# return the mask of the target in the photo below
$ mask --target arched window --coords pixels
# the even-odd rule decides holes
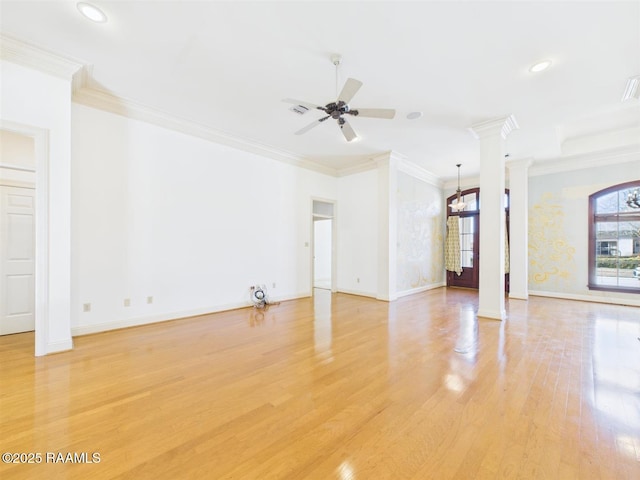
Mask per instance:
[[[595,290],[621,291],[640,294],[640,180],[637,180],[613,186],[592,194],[589,199],[589,288]]]

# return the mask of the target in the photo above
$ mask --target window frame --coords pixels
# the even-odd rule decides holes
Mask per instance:
[[[640,180],[634,180],[608,187],[589,195],[588,222],[588,281],[587,288],[590,290],[640,294],[640,281],[637,288],[633,287],[604,285],[596,283],[596,253],[597,245],[596,230],[597,218],[596,207],[597,201],[600,197],[625,189],[635,187],[640,189]],[[619,209],[616,213],[602,214],[601,218],[609,217],[609,221],[620,222],[620,213]],[[637,216],[637,220],[640,221],[640,209],[638,209]]]

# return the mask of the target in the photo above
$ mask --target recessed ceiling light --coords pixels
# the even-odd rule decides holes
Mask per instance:
[[[103,23],[107,21],[106,15],[97,7],[91,4],[83,2],[78,2],[77,7],[81,14],[90,20],[97,23]]]
[[[424,115],[423,114],[422,112],[417,111],[415,112],[410,112],[406,117],[407,119],[412,120],[420,118]]]
[[[533,73],[541,72],[549,68],[552,64],[551,60],[545,60],[535,64],[530,67],[529,71]]]

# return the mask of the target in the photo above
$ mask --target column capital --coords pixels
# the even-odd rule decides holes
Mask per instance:
[[[512,131],[519,128],[516,120],[513,115],[508,115],[510,116],[496,118],[473,124],[469,129],[476,139],[498,134],[500,134],[504,140],[509,134]]]
[[[505,166],[511,171],[512,170],[518,169],[520,168],[527,169],[534,163],[534,159],[532,158],[525,158],[523,159],[513,160],[506,162]]]

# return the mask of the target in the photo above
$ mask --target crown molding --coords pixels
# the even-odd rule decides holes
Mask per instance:
[[[190,120],[180,118],[168,113],[142,104],[135,101],[117,96],[103,90],[92,88],[81,88],[74,92],[72,99],[76,103],[148,123],[238,149],[331,176],[337,176],[338,172],[333,168],[327,167],[299,155],[253,140],[246,139],[207,126]]]
[[[442,189],[445,183],[438,177],[432,173],[405,158],[400,160],[398,167],[398,170],[404,173],[436,187]]]
[[[377,162],[370,156],[363,156],[362,159],[365,162],[352,166],[343,168],[336,171],[336,177],[342,177],[377,169]]]
[[[331,176],[338,176],[336,169],[330,168],[306,158],[254,140],[249,140],[191,121],[179,118],[164,112],[131,100],[119,97],[111,93],[95,87],[92,81],[93,66],[79,60],[54,53],[42,48],[22,41],[4,34],[0,34],[0,58],[8,61],[71,81],[74,102],[159,126],[273,159]]]
[[[477,139],[492,135],[500,134],[503,139],[506,139],[509,134],[514,130],[519,128],[516,120],[513,115],[508,115],[510,116],[501,117],[479,122],[472,125],[469,129],[473,136]]]
[[[529,176],[538,176],[570,171],[613,165],[637,161],[640,167],[640,144],[635,144],[616,148],[587,153],[576,154],[560,157],[545,159],[537,159],[529,169]]]
[[[443,183],[441,179],[427,170],[408,160],[406,156],[396,151],[388,151],[369,156],[363,156],[363,159],[368,161],[357,165],[338,170],[337,176],[341,177],[376,169],[382,162],[397,161],[397,170],[402,172],[426,183],[430,184],[439,188],[443,188]]]
[[[69,57],[63,56],[24,42],[4,34],[0,34],[0,58],[27,67],[67,80],[72,80],[74,74],[80,70],[85,65],[82,61]]]

